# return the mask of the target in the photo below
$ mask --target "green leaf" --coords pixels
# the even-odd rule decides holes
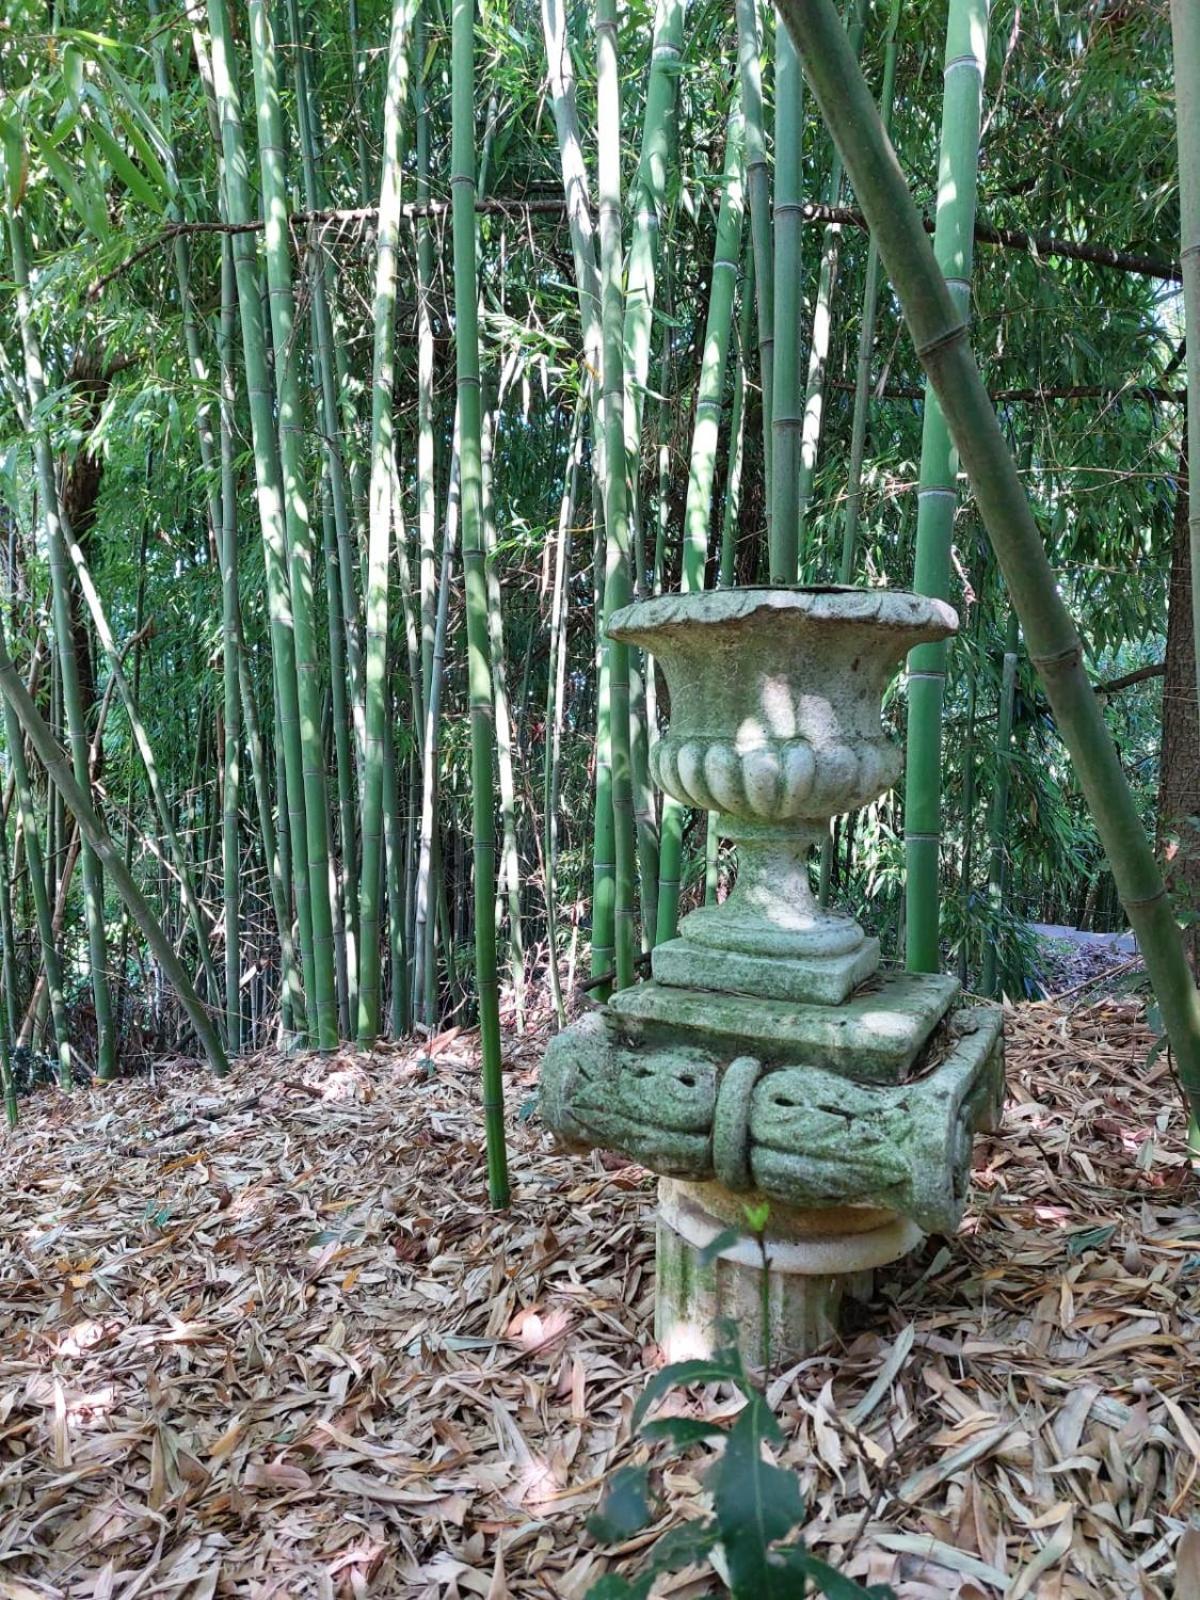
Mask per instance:
[[[731,1227],[720,1232],[705,1246],[699,1251],[697,1259],[699,1265],[705,1267],[709,1265],[726,1249],[737,1242],[741,1236],[738,1230]]]
[[[896,1600],[894,1591],[887,1585],[872,1585],[865,1588],[813,1555],[801,1545],[782,1552],[783,1563],[789,1569],[798,1572],[815,1585],[818,1592],[826,1596],[828,1600]]]
[[[84,223],[98,239],[107,240],[109,232],[107,213],[102,197],[76,181],[71,169],[56,149],[38,139],[37,144],[38,152],[49,173]]]
[[[592,1537],[604,1544],[616,1544],[642,1531],[654,1519],[648,1498],[648,1468],[644,1466],[626,1466],[614,1473],[607,1484],[600,1504],[587,1520],[587,1528]]]
[[[165,207],[165,198],[150,182],[134,163],[116,139],[98,121],[92,121],[88,123],[88,135],[98,145],[114,174],[132,195],[150,209],[161,214]]]
[[[725,1430],[715,1424],[694,1418],[669,1416],[653,1419],[644,1423],[640,1430],[642,1437],[650,1441],[668,1437],[677,1448],[682,1450],[693,1444],[705,1442],[713,1437],[725,1437]]]
[[[794,1594],[780,1567],[769,1560],[771,1546],[791,1533],[802,1519],[804,1508],[797,1476],[764,1460],[761,1446],[768,1434],[780,1432],[762,1397],[756,1395],[740,1414],[728,1438],[724,1452],[707,1476],[734,1596],[757,1600]]]
[[[607,1574],[587,1591],[585,1600],[646,1600],[657,1574],[650,1570],[632,1582],[616,1574]]]
[[[685,1387],[695,1384],[724,1382],[733,1384],[746,1393],[751,1392],[748,1376],[736,1351],[720,1352],[712,1358],[699,1358],[672,1364],[654,1375],[639,1398],[633,1413],[632,1426],[636,1433],[647,1412],[656,1401],[673,1388]]]

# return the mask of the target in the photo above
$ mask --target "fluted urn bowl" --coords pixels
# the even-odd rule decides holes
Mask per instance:
[[[854,588],[745,588],[660,597],[624,608],[611,618],[609,635],[647,650],[662,667],[670,694],[670,726],[651,751],[651,776],[664,791],[683,804],[719,813],[719,831],[739,842],[739,880],[728,901],[684,918],[684,936],[700,943],[762,956],[838,955],[860,946],[864,936],[853,919],[819,910],[810,889],[806,856],[837,814],[861,807],[881,795],[898,778],[902,756],[881,724],[882,696],[895,667],[914,646],[947,638],[958,628],[955,612],[942,601],[908,593]]]

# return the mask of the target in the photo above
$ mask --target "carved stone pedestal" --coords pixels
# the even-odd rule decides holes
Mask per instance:
[[[913,1222],[867,1206],[808,1211],[773,1205],[763,1238],[745,1232],[745,1199],[716,1186],[664,1179],[660,1182],[657,1227],[655,1336],[668,1361],[712,1356],[719,1347],[733,1341],[750,1369],[765,1369],[819,1347],[836,1334],[844,1300],[868,1300],[873,1290],[874,1270],[907,1254],[923,1235]]]
[[[941,601],[886,591],[749,589],[656,598],[615,615],[609,633],[652,654],[668,679],[671,728],[651,749],[651,775],[676,801],[717,814],[719,833],[736,841],[739,866],[734,890],[722,904],[693,910],[652,956],[653,981],[627,988],[551,1041],[542,1069],[541,1110],[547,1124],[570,1146],[616,1148],[659,1174],[657,1327],[668,1357],[705,1353],[732,1334],[748,1365],[776,1364],[809,1352],[834,1334],[843,1299],[870,1294],[872,1271],[900,1258],[928,1231],[954,1231],[966,1203],[973,1133],[996,1121],[1003,1089],[1001,1015],[997,1007],[964,1006],[952,977],[878,974],[879,946],[850,916],[817,904],[807,862],[834,814],[866,805],[896,779],[900,755],[881,727],[881,699],[895,666],[914,645],[948,637],[957,621]],[[746,1213],[768,1216],[762,1242]]]

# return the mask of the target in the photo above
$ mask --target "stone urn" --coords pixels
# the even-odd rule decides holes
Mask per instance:
[[[892,786],[899,774],[902,753],[881,727],[882,696],[896,666],[914,646],[944,639],[957,631],[953,609],[936,599],[884,590],[747,588],[658,598],[617,611],[610,623],[610,636],[644,648],[661,665],[670,693],[670,730],[651,748],[651,777],[665,792],[686,805],[717,813],[718,830],[737,844],[738,873],[735,888],[723,905],[696,910],[681,921],[682,938],[655,951],[654,974],[660,980],[816,1002],[840,1003],[878,964],[878,943],[845,913],[820,909],[810,886],[808,859],[835,815],[865,806]]]
[[[882,695],[896,666],[914,645],[946,638],[957,628],[953,610],[937,600],[879,589],[737,589],[658,598],[618,611],[610,625],[612,636],[643,648],[660,663],[670,694],[670,724],[650,756],[654,781],[683,804],[715,812],[721,833],[737,842],[738,878],[726,902],[684,916],[678,936],[652,951],[653,981],[625,989],[551,1040],[543,1063],[539,1104],[546,1123],[568,1147],[618,1150],[658,1174],[656,1331],[669,1358],[707,1353],[732,1330],[748,1363],[801,1356],[836,1331],[843,1298],[868,1293],[874,1270],[905,1255],[927,1231],[953,1232],[967,1201],[973,1133],[996,1122],[1004,1085],[1000,1009],[961,1004],[957,981],[945,975],[879,974],[879,945],[848,915],[816,903],[807,859],[836,814],[868,804],[896,781],[901,752],[881,726]]]

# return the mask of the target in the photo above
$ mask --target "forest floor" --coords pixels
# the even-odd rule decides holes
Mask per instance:
[[[0,1598],[241,1596],[563,1597],[580,1600],[609,1562],[584,1529],[607,1470],[631,1456],[629,1413],[657,1359],[652,1339],[653,1189],[645,1172],[613,1160],[557,1155],[529,1111],[543,1039],[536,1030],[506,1048],[514,1203],[502,1216],[487,1210],[474,1038],[451,1032],[426,1045],[320,1059],[259,1055],[220,1086],[186,1063],[162,1064],[151,1078],[24,1101],[22,1125],[0,1143]],[[892,1582],[899,1597],[1155,1597],[1191,1593],[1175,1550],[1195,1506],[1200,1460],[1200,1213],[1181,1140],[1176,1084],[1132,998],[1083,1009],[1027,1004],[1009,1016],[1010,1101],[1002,1132],[978,1142],[973,1205],[956,1239],[933,1241],[889,1274],[857,1335],[773,1377],[769,1390],[807,1496],[809,1544],[862,1580]],[[663,1527],[700,1509],[703,1449],[662,1475]],[[689,1403],[727,1417],[734,1406],[708,1392]],[[712,1592],[694,1573],[674,1595]]]

